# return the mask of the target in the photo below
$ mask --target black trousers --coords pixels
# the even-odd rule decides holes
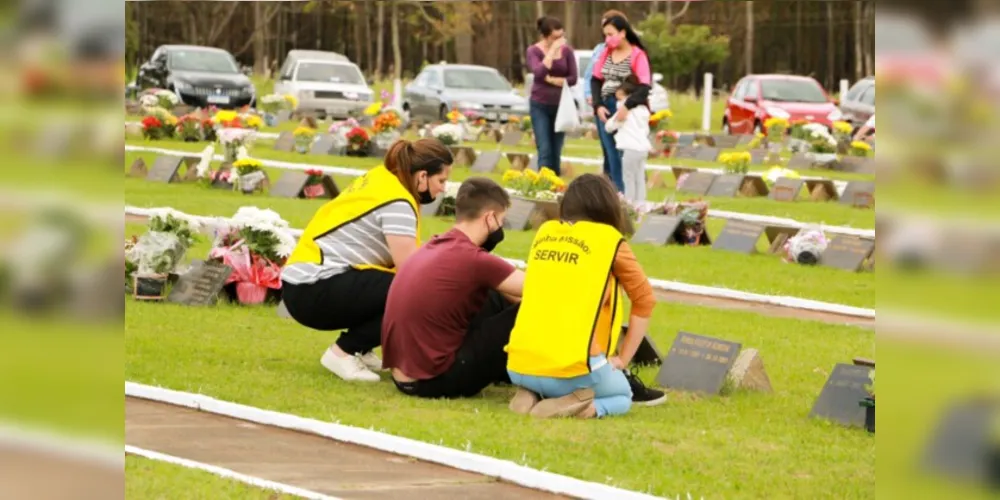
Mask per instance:
[[[446,372],[432,379],[405,383],[396,381],[395,385],[404,394],[426,398],[458,398],[475,396],[488,386],[496,382],[511,383],[507,371],[507,354],[503,349],[508,343],[520,305],[511,303],[496,291],[490,293],[483,310],[471,321],[466,338],[456,355],[454,363]]]
[[[345,330],[335,344],[348,354],[365,354],[381,344],[381,327],[389,289],[394,275],[383,271],[352,269],[313,284],[282,284],[282,298],[289,313],[298,323],[310,328],[323,331]]]

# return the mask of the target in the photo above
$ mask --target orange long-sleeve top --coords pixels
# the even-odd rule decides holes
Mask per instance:
[[[623,242],[616,253],[612,269],[612,273],[624,290],[631,303],[631,316],[642,318],[650,318],[656,303],[654,292],[643,269],[628,244]],[[606,354],[612,322],[611,299],[613,290],[611,288],[612,284],[609,278],[605,295],[607,298],[604,303],[596,327],[596,334],[591,346],[591,355]]]

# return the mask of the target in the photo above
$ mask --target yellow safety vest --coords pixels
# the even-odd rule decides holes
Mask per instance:
[[[417,245],[420,246],[420,210],[415,200],[408,190],[403,187],[398,178],[383,166],[378,166],[357,179],[334,199],[326,203],[317,211],[299,239],[296,247],[287,261],[286,265],[301,263],[323,264],[323,254],[315,240],[331,233],[341,227],[355,221],[377,209],[394,202],[405,201],[413,208],[417,223]],[[378,266],[357,266],[358,269],[377,269],[394,273],[396,269],[389,269]]]
[[[618,282],[611,272],[617,250],[624,239],[621,233],[613,227],[600,223],[548,221],[541,226],[531,245],[521,303],[516,322],[506,349],[508,356],[508,369],[526,375],[566,378],[576,377],[590,372],[589,359],[592,342],[596,334],[607,335],[609,342],[606,353],[611,357],[615,352],[622,322],[622,301]],[[599,322],[603,304],[608,300],[611,304],[611,321]],[[610,324],[611,332],[596,332],[599,323]]]

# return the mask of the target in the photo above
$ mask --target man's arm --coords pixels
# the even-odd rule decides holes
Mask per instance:
[[[519,269],[515,269],[508,277],[497,286],[496,290],[502,294],[510,300],[513,298],[512,302],[519,302],[523,294],[523,290],[525,273]]]

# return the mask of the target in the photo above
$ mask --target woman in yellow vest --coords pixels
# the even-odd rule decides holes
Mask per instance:
[[[400,140],[393,144],[385,157],[384,165],[374,168],[356,180],[336,198],[322,206],[310,221],[282,272],[284,303],[291,317],[304,326],[323,331],[345,330],[321,358],[321,365],[345,380],[377,382],[380,378],[374,371],[381,370],[381,361],[372,351],[381,342],[381,325],[389,289],[394,273],[419,246],[420,224],[420,205],[432,203],[445,188],[453,161],[451,151],[436,139],[422,139],[414,142]]]
[[[513,411],[542,418],[561,416],[596,418],[626,413],[633,404],[633,393],[643,405],[661,404],[666,398],[662,392],[646,388],[638,379],[625,370],[645,335],[655,302],[651,286],[623,237],[626,225],[625,214],[614,186],[603,176],[585,174],[571,182],[560,204],[561,220],[547,222],[541,226],[530,248],[520,310],[507,347],[509,376],[519,390],[510,404]],[[624,307],[622,287],[632,304],[628,331],[620,353],[616,354]]]

